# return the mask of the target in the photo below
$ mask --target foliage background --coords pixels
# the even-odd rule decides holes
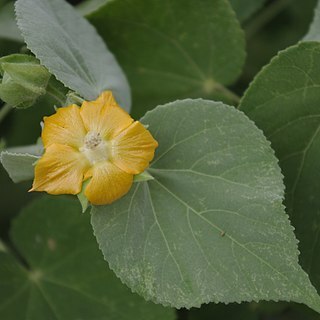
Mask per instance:
[[[241,77],[232,89],[241,96],[255,75],[279,51],[299,41],[307,31],[312,18],[316,0],[291,0],[271,0],[265,2],[260,9],[251,17],[242,22],[247,38],[247,61]],[[282,303],[249,303],[251,304],[231,305],[227,306],[221,305],[204,305],[200,310],[196,309],[189,312],[181,310],[178,315],[180,319],[202,320],[217,319],[272,319],[276,320],[315,319],[319,317],[305,307]],[[7,146],[25,145],[34,143],[40,134],[40,122],[44,114],[52,113],[53,109],[45,99],[40,99],[35,107],[25,110],[15,110],[0,124],[0,135],[5,141]],[[2,167],[0,165],[0,188],[1,194],[0,229],[0,237],[7,240],[11,222],[23,206],[40,195],[27,193],[31,183],[13,184]],[[21,45],[13,41],[0,39],[0,56],[20,51]],[[0,10],[3,5],[10,0],[0,0]],[[68,1],[74,4],[82,1]]]

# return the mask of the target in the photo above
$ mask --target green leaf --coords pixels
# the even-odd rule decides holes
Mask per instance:
[[[157,105],[185,97],[206,97],[218,100],[223,99],[233,104],[237,102],[237,98],[223,86],[233,84],[241,72],[245,57],[245,49],[244,34],[229,3],[224,0],[203,0],[199,1],[189,0],[182,1],[172,0],[153,0],[152,5],[146,0],[130,0],[126,1],[116,0],[111,2],[89,17],[116,56],[127,74],[132,88],[134,105],[133,110],[134,116],[142,116],[146,110],[151,109]]]
[[[319,106],[320,96],[320,43],[312,42],[304,42],[283,51],[267,66],[257,76],[246,93],[241,103],[241,109],[260,127],[271,142],[276,154],[280,161],[280,165],[285,177],[286,193],[285,202],[298,239],[301,253],[300,261],[303,267],[309,274],[312,281],[318,290],[320,290],[320,261],[319,257],[320,243],[320,217],[319,213],[320,203],[319,193],[320,189],[320,172],[319,168],[320,154],[320,110]]]
[[[11,2],[0,8],[0,38],[21,42],[23,41],[23,39],[19,30],[17,27],[14,14],[14,4],[15,3]]]
[[[32,180],[34,176],[34,166],[35,162],[39,159],[43,151],[42,145],[37,144],[33,145],[21,147],[10,148],[0,153],[0,161],[3,166],[8,173],[11,179],[16,183],[24,181]]]
[[[240,22],[245,22],[252,15],[257,11],[262,8],[263,5],[265,4],[266,0],[245,0],[247,1],[239,0],[229,0],[230,3],[235,11]]]
[[[126,78],[116,60],[91,25],[64,0],[18,0],[16,3],[16,9],[18,25],[21,30],[28,47],[56,78],[70,88],[75,91],[87,100],[93,100],[103,91],[107,89],[112,90],[121,106],[129,111],[131,102],[130,91]]]
[[[12,40],[18,42],[23,42],[24,40],[18,27],[16,23],[14,11],[14,2],[10,2],[2,7],[0,2],[1,11],[0,9],[0,38]],[[89,0],[82,2],[74,8],[83,16],[87,16],[95,12],[104,5],[111,0]]]
[[[129,194],[111,206],[97,206],[92,209],[92,224],[100,247],[112,270],[134,291],[151,300],[161,304],[188,308],[212,301],[225,303],[258,300],[291,300],[305,303],[320,312],[320,299],[303,271],[298,264],[297,242],[282,203],[284,189],[281,172],[273,152],[264,136],[245,115],[234,108],[216,102],[200,100],[179,101],[159,107],[147,113],[142,122],[149,125],[149,129],[159,144],[153,163],[148,170],[155,179],[135,184]]]
[[[311,24],[310,28],[308,32],[304,38],[303,41],[320,41],[320,1],[319,1],[317,6],[315,9],[313,22]]]
[[[28,206],[14,222],[11,237],[14,244],[30,268],[26,269],[11,256],[0,252],[0,319],[22,320],[26,319],[39,320],[79,320],[109,320],[113,319],[152,320],[174,319],[173,311],[147,302],[131,292],[114,275],[106,266],[98,249],[90,227],[89,215],[81,215],[77,201],[69,198],[46,197]]]
[[[5,169],[8,173],[11,179],[16,183],[33,179],[34,175],[34,163],[40,158],[33,155],[27,154],[21,154],[11,153],[7,151],[2,151],[0,155],[0,159],[1,163]]]

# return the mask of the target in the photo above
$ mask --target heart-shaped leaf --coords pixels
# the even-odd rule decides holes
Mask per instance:
[[[320,312],[320,299],[298,263],[297,242],[282,203],[284,192],[281,173],[272,149],[260,130],[242,112],[221,103],[201,100],[184,100],[162,106],[146,114],[141,121],[147,125],[159,144],[154,161],[148,171],[153,175],[154,181],[136,183],[129,194],[113,205],[94,207],[92,211],[92,225],[101,249],[110,266],[124,283],[147,299],[166,305],[188,308],[212,301],[225,303],[257,300],[291,300],[304,303]]]
[[[98,249],[90,227],[89,216],[82,214],[77,201],[69,198],[46,197],[28,206],[14,222],[12,232],[12,239],[20,254],[29,266],[28,270],[22,265],[0,245],[0,318],[8,320],[23,320],[27,319],[38,320],[115,320],[153,320],[174,319],[174,311],[146,302],[123,285],[106,266]]]
[[[317,289],[320,290],[320,261],[319,257],[320,243],[320,217],[319,213],[320,203],[320,172],[319,168],[320,154],[320,43],[312,42],[305,42],[292,47],[282,52],[267,65],[255,79],[246,93],[241,103],[241,108],[263,131],[272,144],[280,161],[280,165],[285,176],[286,196],[285,202],[297,236],[300,241],[299,246],[301,253],[301,263],[310,276]]]

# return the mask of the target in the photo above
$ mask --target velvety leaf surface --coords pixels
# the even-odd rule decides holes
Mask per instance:
[[[319,193],[320,189],[320,172],[319,168],[320,150],[320,44],[315,42],[304,42],[279,53],[277,57],[272,60],[255,79],[246,93],[241,103],[241,108],[263,131],[272,144],[280,161],[280,166],[285,177],[286,193],[285,201],[290,218],[294,226],[297,237],[300,241],[299,246],[301,253],[301,263],[303,267],[309,274],[316,288],[320,291],[320,261],[319,257],[320,243],[320,217],[319,213],[320,203]]]
[[[320,311],[320,300],[306,275],[298,264],[297,242],[282,203],[284,189],[281,172],[273,152],[264,136],[242,112],[223,104],[199,99],[180,101],[162,106],[146,114],[142,120],[159,143],[155,158],[148,171],[156,179],[135,184],[129,194],[113,205],[92,208],[92,222],[95,234],[106,259],[117,275],[131,288],[146,298],[162,304],[188,308],[212,301],[225,303],[258,300],[292,300],[306,303]]]
[[[147,302],[138,296],[130,292],[114,275],[107,267],[101,256],[91,230],[88,215],[82,214],[78,202],[70,198],[47,197],[30,204],[15,221],[12,230],[12,239],[17,248],[30,267],[26,269],[8,253],[0,251],[0,318],[8,320],[30,319],[35,320],[49,320],[53,319],[66,320],[107,320],[138,319],[153,320],[174,319],[174,311]]]
[[[317,6],[315,9],[313,22],[312,22],[309,30],[307,34],[304,38],[303,40],[306,41],[320,41],[320,1],[319,1]]]
[[[257,11],[262,8],[266,0],[229,0],[230,3],[235,11],[240,22],[244,22],[253,14]]]
[[[36,144],[34,145],[11,148],[0,152],[0,161],[3,166],[12,180],[16,183],[33,179],[34,175],[34,166],[35,162],[39,159],[43,152],[43,148],[42,145]]]
[[[18,27],[16,21],[14,11],[14,2],[7,3],[9,4],[3,5],[0,1],[0,38],[12,40],[18,42],[23,42],[24,40]],[[84,16],[90,15],[96,11],[104,5],[110,0],[88,0],[80,3],[74,8],[80,13]]]
[[[83,97],[88,100],[93,100],[103,91],[107,89],[112,90],[121,106],[129,110],[131,102],[130,91],[126,78],[117,62],[95,30],[73,7],[63,0],[18,0],[16,3],[16,10],[19,27],[26,42],[28,47],[56,78]]]
[[[30,154],[23,154],[11,153],[7,151],[3,151],[0,155],[0,161],[3,166],[9,175],[13,182],[17,183],[23,181],[27,181],[33,179],[34,175],[34,164],[40,157],[35,156]]]
[[[237,99],[221,85],[228,85],[234,82],[241,72],[245,57],[244,42],[244,35],[229,3],[224,0],[185,0],[182,5],[181,1],[171,0],[154,0],[150,2],[143,0],[116,0],[108,3],[90,18],[126,72],[133,92],[134,116],[142,116],[145,111],[163,103],[186,97],[209,97],[236,103]]]

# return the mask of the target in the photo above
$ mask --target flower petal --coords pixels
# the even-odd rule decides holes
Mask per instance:
[[[110,162],[105,162],[97,164],[93,167],[91,171],[92,177],[90,181],[85,190],[85,194],[89,201],[94,205],[102,205],[109,204],[125,195],[130,189],[133,182],[133,175],[128,174],[121,170]]]
[[[86,132],[82,119],[80,115],[80,108],[75,105],[71,105],[67,107],[59,108],[55,114],[51,116],[44,118],[44,128],[42,132],[42,140],[45,148],[53,144],[63,144],[78,148],[82,146],[83,142]]]
[[[86,130],[98,133],[105,139],[111,139],[129,126],[133,121],[129,114],[120,107],[116,102],[113,96],[111,91],[105,91],[99,96],[97,100],[89,102],[86,101],[82,104],[80,112],[85,126]]]
[[[46,149],[45,153],[35,166],[35,176],[32,189],[29,191],[45,191],[50,194],[78,194],[81,190],[84,175],[90,166],[88,162],[82,154],[69,146],[57,144],[53,144]]]
[[[140,122],[136,121],[130,126],[125,130],[118,135],[112,142],[113,149],[112,158],[113,163],[125,172],[133,174],[138,174],[142,172],[149,166],[149,162],[153,159],[155,150],[158,145],[157,141],[153,138],[151,134]]]

